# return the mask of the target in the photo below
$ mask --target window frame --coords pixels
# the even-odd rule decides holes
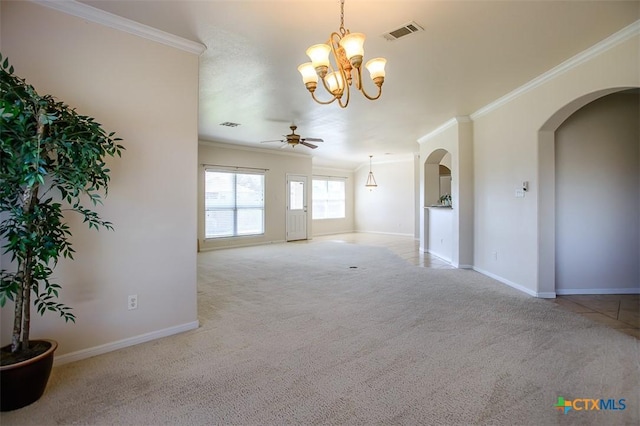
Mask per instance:
[[[347,187],[346,182],[347,178],[343,177],[316,176],[312,176],[312,215],[312,220],[341,220],[347,218]],[[338,200],[328,198],[328,197],[321,200],[316,200],[316,191],[313,191],[314,186],[316,181],[320,181],[325,182],[327,187],[326,193],[329,194],[329,182],[341,182],[343,185],[343,198]],[[322,218],[315,217],[317,209],[313,207],[317,201],[325,203],[325,207],[330,201],[342,201],[343,209],[343,216],[337,217],[320,217]],[[325,208],[325,212],[329,211],[329,209]]]
[[[204,171],[203,197],[204,223],[203,229],[205,240],[218,240],[222,239],[251,237],[264,236],[266,232],[266,173],[267,169],[245,169],[238,167],[229,168],[221,167],[205,166]],[[222,173],[233,175],[233,191],[234,198],[233,203],[233,207],[229,208],[207,209],[207,172]],[[238,202],[237,179],[238,175],[257,175],[262,177],[262,203],[261,207],[238,207]],[[207,213],[210,211],[233,211],[233,235],[208,236],[207,231]],[[238,234],[238,212],[244,210],[257,210],[262,210],[262,215],[261,232],[246,234]]]

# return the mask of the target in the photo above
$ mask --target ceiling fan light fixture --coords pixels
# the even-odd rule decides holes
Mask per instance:
[[[366,92],[362,80],[362,66],[364,55],[364,43],[366,36],[362,33],[352,33],[344,27],[344,4],[345,0],[341,0],[341,18],[339,31],[331,33],[326,44],[316,44],[305,50],[312,62],[300,65],[298,69],[302,76],[305,86],[310,93],[313,100],[320,104],[328,104],[338,101],[340,108],[346,108],[350,99],[350,87],[355,79],[355,86],[368,100],[376,100],[381,96],[382,86],[384,82],[386,60],[382,58],[376,58],[367,62],[366,66],[377,89],[377,94],[371,95]],[[315,94],[319,80],[322,80],[322,85],[332,96],[329,100],[325,101],[318,99]],[[315,81],[310,75],[312,69],[316,72]]]
[[[303,145],[309,148],[314,149],[319,147],[309,142],[323,142],[324,140],[320,138],[314,138],[310,137],[306,138],[301,137],[300,135],[295,133],[297,126],[294,124],[290,125],[291,133],[286,135],[282,135],[286,138],[285,139],[273,140],[262,141],[259,143],[264,143],[279,142],[282,144],[279,148],[285,148],[288,146],[294,148],[298,145]]]

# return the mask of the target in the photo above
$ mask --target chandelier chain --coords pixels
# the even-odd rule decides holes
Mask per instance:
[[[344,6],[345,0],[341,0],[341,7],[340,26],[340,34],[344,36],[346,32],[344,26]]]

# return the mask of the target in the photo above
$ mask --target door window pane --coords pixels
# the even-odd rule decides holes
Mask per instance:
[[[289,186],[290,190],[290,195],[289,199],[290,205],[290,210],[304,210],[304,183],[297,181],[291,181]]]

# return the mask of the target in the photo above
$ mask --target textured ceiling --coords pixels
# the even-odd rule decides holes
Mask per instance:
[[[455,116],[468,115],[497,99],[640,18],[640,2],[634,1],[379,1],[345,0],[345,27],[352,31],[366,33],[365,60],[382,55],[388,60],[382,97],[377,101],[367,101],[355,92],[347,109],[313,103],[303,84],[296,66],[308,60],[304,52],[309,45],[326,42],[331,32],[339,30],[340,4],[338,0],[295,1],[82,1],[92,6],[206,45],[207,49],[200,58],[200,100],[199,133],[201,139],[278,150],[279,144],[259,144],[263,140],[279,139],[289,131],[289,125],[294,121],[301,136],[322,138],[326,141],[313,151],[305,147],[287,148],[312,155],[315,165],[353,169],[373,155],[374,161],[405,156],[418,151],[417,140]],[[416,22],[426,30],[390,43],[381,35],[411,21]],[[219,126],[227,121],[241,124],[234,128]],[[366,80],[369,91],[374,92],[374,84]]]

